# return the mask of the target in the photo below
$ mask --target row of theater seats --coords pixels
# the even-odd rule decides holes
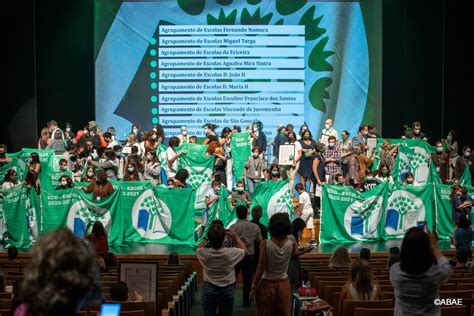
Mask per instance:
[[[110,287],[114,285],[119,279],[118,268],[108,268],[107,271],[101,273],[102,296],[106,303],[117,303],[121,304],[121,315],[132,316],[150,316],[154,315],[173,316],[188,316],[194,301],[197,290],[197,285],[196,272],[192,272],[192,266],[191,262],[183,262],[179,265],[168,265],[164,262],[160,262],[158,277],[158,285],[156,302],[113,302],[110,297]],[[7,286],[11,285],[16,281],[22,279],[27,259],[17,261],[13,263],[4,258],[0,258],[0,264],[4,273]],[[91,315],[95,316],[99,314],[101,303],[100,301],[94,301],[86,304],[78,314],[84,316]],[[11,304],[11,292],[0,293],[0,315],[9,315]],[[153,261],[147,260],[143,261],[150,263]],[[132,292],[129,296],[133,296]]]
[[[318,296],[328,302],[334,309],[333,311],[336,316],[350,316],[354,315],[361,316],[369,316],[376,315],[380,316],[389,315],[393,315],[394,299],[394,290],[389,278],[389,270],[385,259],[374,260],[369,263],[371,267],[378,284],[382,292],[383,299],[376,301],[357,301],[345,300],[343,304],[342,310],[338,310],[339,296],[343,286],[348,281],[349,275],[349,268],[328,268],[328,260],[317,260],[301,257],[301,272],[302,280],[309,280],[314,287],[316,287]],[[453,274],[447,282],[441,286],[440,298],[463,298],[463,306],[446,307],[442,307],[442,315],[451,315],[462,316],[474,315],[474,278],[469,270],[455,270]]]

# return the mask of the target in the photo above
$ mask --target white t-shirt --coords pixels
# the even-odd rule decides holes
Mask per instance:
[[[175,159],[173,163],[170,165],[168,162],[166,165],[166,173],[168,178],[173,178],[176,174],[178,167],[178,159]],[[166,151],[166,155],[167,161],[169,161],[173,159],[177,154],[171,147],[168,147]]]
[[[245,257],[245,250],[238,248],[222,248],[218,249],[210,248],[199,248],[196,252],[197,257],[203,268],[204,281],[220,287],[228,286],[236,282],[234,267]]]
[[[313,213],[313,209],[312,209],[310,197],[308,193],[306,192],[304,192],[300,194],[299,199],[299,204],[303,204],[303,208],[302,213],[310,212]]]

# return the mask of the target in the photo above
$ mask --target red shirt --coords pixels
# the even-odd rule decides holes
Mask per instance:
[[[106,235],[99,237],[98,237],[93,233],[89,234],[86,238],[93,245],[95,250],[97,254],[102,255],[108,252],[108,238]]]

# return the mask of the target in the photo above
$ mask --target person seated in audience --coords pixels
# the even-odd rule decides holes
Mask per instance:
[[[102,256],[98,255],[96,257],[96,262],[99,272],[102,273],[106,271],[106,265],[104,260]]]
[[[143,297],[144,296],[140,295],[136,290],[134,294],[135,295],[134,299],[130,300],[129,295],[129,290],[128,286],[125,282],[121,281],[116,282],[118,283],[112,285],[110,288],[110,296],[113,301],[120,302],[125,302],[129,301],[136,302],[143,302]]]
[[[89,165],[84,175],[81,179],[81,182],[86,182],[91,183],[94,179],[95,172],[94,171],[94,167],[90,166]]]
[[[245,206],[250,206],[251,202],[251,196],[249,192],[245,190],[243,181],[237,181],[235,191],[232,195],[230,203],[234,207],[238,204],[247,205]]]
[[[398,262],[400,262],[401,258],[400,260],[400,255],[395,253],[396,254],[391,254],[388,259],[387,263],[387,267],[390,268],[392,267],[392,265]]]
[[[466,257],[466,262],[468,258],[472,258],[472,253],[471,249],[472,241],[472,230],[470,226],[471,224],[469,220],[467,219],[466,215],[462,214],[459,218],[458,225],[454,233],[453,243],[456,248],[456,257],[460,256],[462,258]]]
[[[219,310],[219,315],[230,316],[233,312],[235,285],[236,280],[235,275],[235,266],[246,256],[247,248],[238,235],[231,230],[227,232],[239,248],[224,248],[223,244],[226,234],[226,230],[222,225],[216,224],[211,224],[206,238],[197,246],[196,255],[203,268],[203,274],[204,282],[201,301],[204,315],[216,315]],[[208,241],[211,247],[204,247]]]
[[[191,186],[186,183],[188,182],[186,182],[189,177],[189,172],[188,170],[183,168],[184,169],[180,169],[176,174],[174,180],[174,185],[173,183],[174,188],[191,188]]]
[[[12,162],[12,158],[7,156],[7,146],[3,144],[0,144],[0,168]]]
[[[328,267],[332,269],[333,268],[345,268],[350,266],[351,262],[351,258],[350,258],[348,250],[344,247],[340,245],[330,257]]]
[[[87,193],[92,193],[92,198],[94,201],[98,201],[102,200],[106,198],[113,193],[114,189],[112,185],[108,180],[106,172],[102,170],[98,170],[96,173],[95,178],[89,185],[88,187],[81,187],[80,189],[85,191]]]
[[[0,268],[0,292],[4,293],[5,292],[6,284],[5,276],[4,272],[2,268]]]
[[[385,182],[388,181],[390,185],[393,185],[394,181],[390,173],[390,171],[387,165],[380,165],[378,172],[375,178],[381,182]]]
[[[402,242],[400,257],[401,261],[392,265],[390,269],[390,280],[394,288],[395,302],[395,316],[408,315],[440,315],[440,307],[432,302],[439,297],[439,292],[441,285],[446,282],[452,273],[452,268],[447,258],[446,259],[439,249],[436,234],[431,233],[426,229],[423,231],[417,227],[412,227],[406,233]]]
[[[84,234],[84,238],[90,242],[95,250],[97,254],[103,256],[108,252],[108,236],[106,231],[101,221],[96,221],[94,222],[92,221],[87,224]],[[92,230],[90,234],[88,234],[89,227],[93,222]]]
[[[377,285],[368,261],[361,258],[357,258],[351,263],[349,273],[349,280],[343,287],[340,293],[338,305],[338,310],[342,312],[343,310],[343,304],[344,300],[373,301],[382,299],[382,294],[378,285]]]
[[[255,244],[259,244],[262,239],[260,230],[258,226],[248,220],[248,208],[243,205],[238,205],[235,210],[238,220],[238,221],[229,228],[235,232],[247,247],[247,251],[246,255],[241,262],[238,263],[235,268],[235,274],[237,278],[241,270],[242,271],[243,281],[243,304],[245,308],[250,306],[249,296],[254,270],[254,264]]]
[[[289,316],[291,313],[291,287],[287,272],[291,257],[297,253],[297,245],[295,239],[289,237],[291,233],[291,225],[288,214],[284,213],[276,213],[270,219],[269,224],[269,228],[271,239],[260,242],[260,257],[256,273],[253,279],[250,296],[251,298],[256,297],[257,315],[261,316],[274,315]]]
[[[114,254],[110,252],[106,252],[103,256],[104,261],[106,268],[110,268],[117,267],[118,265],[118,260],[115,254]]]
[[[22,183],[18,181],[18,174],[15,169],[9,169],[5,175],[4,179],[4,183],[2,184],[1,189],[10,189],[16,186],[21,184]]]
[[[360,251],[359,257],[362,259],[366,260],[369,264],[371,257],[371,253],[370,249],[366,248],[362,248]]]
[[[14,246],[9,246],[7,250],[8,257],[10,262],[18,262],[17,255],[18,257],[18,249]]]
[[[168,257],[167,264],[170,265],[180,265],[180,258],[178,253],[176,252],[171,252]]]
[[[143,179],[138,167],[133,161],[130,161],[127,166],[125,170],[124,177],[123,181],[140,181]]]
[[[14,315],[75,315],[85,301],[100,297],[100,281],[94,252],[85,242],[78,238],[66,227],[52,232],[49,232],[41,236],[33,248],[30,259],[26,268],[23,280],[20,286],[18,301],[22,303],[14,309]]]
[[[60,184],[61,185],[57,186],[55,190],[60,190],[69,189],[74,187],[74,185],[71,178],[67,175],[63,175],[59,178],[59,182]]]

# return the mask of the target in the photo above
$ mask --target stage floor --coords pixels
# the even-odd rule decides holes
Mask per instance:
[[[166,255],[172,252],[176,252],[181,255],[194,255],[195,251],[192,247],[180,245],[147,244],[131,243],[123,246],[110,246],[110,251],[118,255]],[[315,248],[309,253],[315,255],[332,254],[337,247],[342,246],[346,247],[351,254],[359,253],[361,248],[366,248],[370,249],[372,253],[387,253],[391,247],[401,247],[401,240],[391,240],[384,242],[369,242],[347,243],[328,243],[320,245]],[[439,242],[439,247],[441,251],[453,251],[455,250],[450,248],[450,242],[444,240]],[[0,245],[0,251],[5,253],[5,248]],[[28,252],[27,248],[26,250],[20,250],[20,252]]]

